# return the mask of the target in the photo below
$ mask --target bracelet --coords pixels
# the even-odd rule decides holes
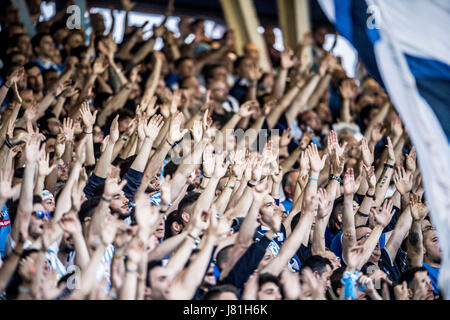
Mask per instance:
[[[200,239],[197,238],[190,234],[189,233],[186,237],[190,239],[197,247],[198,243],[199,245]]]
[[[123,255],[114,254],[114,259],[121,259],[125,256]]]
[[[330,174],[329,179],[329,180],[333,180],[333,179],[339,182],[340,183],[342,183],[342,178],[341,178],[338,176],[336,176],[332,174]]]
[[[365,218],[369,217],[369,214],[365,214],[359,211],[357,211],[357,214],[363,217],[367,217]]]
[[[199,188],[199,189],[204,190],[207,188],[200,185]]]
[[[317,178],[311,177],[307,178],[310,180],[316,181],[320,180]]]
[[[394,168],[394,166],[386,163],[385,162],[384,167],[393,168]]]
[[[203,175],[203,178],[211,179],[212,177],[213,176],[209,176]]]
[[[111,198],[106,198],[103,196],[102,195],[102,200],[106,202],[109,202],[113,199]]]
[[[121,138],[123,141],[127,141],[128,139],[129,138],[125,136],[121,136]]]
[[[371,195],[370,196],[367,192],[366,195],[366,196],[370,198],[375,199],[375,194]]]
[[[6,138],[5,143],[10,150],[13,146],[9,139],[7,139]]]
[[[172,144],[170,143],[166,137],[166,141],[172,148],[175,144],[176,143]]]
[[[249,180],[247,183],[247,186],[251,188],[255,187],[256,184],[249,183],[251,182]]]
[[[92,134],[92,130],[91,132],[88,132],[84,131],[85,134]]]
[[[234,190],[234,186],[228,185],[224,186],[227,188],[231,188],[229,189]]]
[[[5,82],[4,85],[6,88],[10,89],[11,85],[9,86],[8,87],[7,82]]]

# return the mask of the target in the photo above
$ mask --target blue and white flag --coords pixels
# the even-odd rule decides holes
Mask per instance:
[[[377,0],[319,0],[321,7],[340,34],[349,40],[358,51],[360,57],[371,75],[385,88],[402,119],[416,149],[427,199],[433,223],[436,227],[442,252],[442,259],[439,280],[441,292],[446,299],[450,299],[450,151],[449,143],[450,133],[450,0],[397,0],[393,1]]]

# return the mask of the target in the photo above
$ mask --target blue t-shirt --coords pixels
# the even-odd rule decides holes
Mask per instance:
[[[11,225],[7,207],[8,206],[4,205],[1,212],[0,219],[0,254],[3,259],[5,255],[5,247],[7,238],[11,230]]]
[[[330,250],[334,252],[336,256],[342,259],[342,231],[338,231],[340,232],[334,236],[333,240],[331,241]],[[380,244],[380,249],[384,248],[385,246],[385,235],[386,234],[382,233],[379,240]]]
[[[292,207],[292,200],[290,199],[285,199],[282,203],[284,207],[288,213],[288,215],[291,211]]]
[[[439,276],[440,268],[436,268],[431,266],[424,262],[423,265],[428,271],[428,275],[432,283],[434,289],[434,293],[436,294],[440,294],[439,290],[438,281]]]
[[[281,225],[281,229],[280,230],[275,236],[270,243],[269,242],[268,248],[274,255],[278,255],[279,252],[283,243],[285,242],[286,238],[286,233],[285,229],[283,225]],[[299,271],[301,267],[301,262],[296,253],[289,261],[288,264],[291,270],[295,272]],[[269,229],[260,225],[257,229],[256,233],[259,233],[260,235],[264,235],[268,230]]]

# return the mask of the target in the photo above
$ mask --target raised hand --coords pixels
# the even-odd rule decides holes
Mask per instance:
[[[302,151],[300,154],[299,162],[301,171],[304,172],[309,172],[310,168],[309,162],[309,158],[306,152],[307,151]]]
[[[97,112],[99,111],[95,110],[93,114],[92,114],[90,110],[89,103],[86,101],[84,101],[80,109],[80,112],[84,126],[86,131],[91,132],[96,120]]]
[[[317,218],[322,220],[328,217],[331,213],[333,207],[333,203],[330,201],[328,199],[327,193],[325,189],[319,187],[318,192],[318,203],[319,205],[317,214]]]
[[[65,145],[66,139],[63,133],[59,133],[56,138],[55,149],[55,157],[59,159],[60,158],[63,156],[65,149]]]
[[[271,111],[273,111],[276,106],[277,102],[277,100],[275,99],[271,99],[264,104],[263,108],[263,112],[264,116],[268,116],[269,115]]]
[[[230,229],[232,222],[232,216],[236,209],[231,209],[227,211],[221,216],[217,214],[213,207],[212,213],[210,215],[210,224],[208,230],[208,235],[217,239],[221,239],[222,237],[226,236]]]
[[[148,118],[152,117],[157,111],[159,107],[159,105],[156,105],[157,97],[158,96],[146,97],[144,96],[143,100],[141,102],[142,106],[146,109],[144,109],[147,117]]]
[[[365,165],[363,165],[364,171],[365,169],[366,177],[369,188],[375,188],[377,180],[375,174],[375,168],[374,166],[368,167]]]
[[[353,195],[358,189],[362,178],[361,174],[357,181],[356,183],[355,181],[353,168],[348,168],[344,176],[343,184],[344,190],[344,195]]]
[[[77,234],[81,234],[82,232],[82,226],[76,213],[72,212],[64,214],[64,215],[58,222],[58,223],[62,230],[72,235]]]
[[[386,128],[383,128],[383,127],[382,123],[377,123],[372,130],[371,134],[371,138],[372,142],[376,144],[377,143],[383,138],[385,133],[386,133]]]
[[[396,115],[391,119],[390,124],[390,129],[393,135],[398,138],[399,137],[402,135],[403,131],[402,123],[400,117],[401,116]]]
[[[370,150],[366,139],[364,138],[362,138],[361,143],[361,150],[363,161],[366,166],[371,166],[374,160],[374,147],[372,147],[372,150]]]
[[[160,115],[156,115],[151,118],[147,124],[144,123],[143,130],[144,130],[145,136],[153,141],[155,140],[164,124],[164,121],[162,116]]]
[[[119,126],[118,121],[119,115],[117,115],[113,120],[111,124],[110,129],[109,141],[111,144],[115,144],[118,141],[120,133],[119,132]]]
[[[408,174],[410,173],[414,173],[416,169],[416,156],[415,147],[413,146],[408,154],[406,154],[406,170]]]
[[[402,167],[398,168],[398,166],[395,170],[393,177],[396,188],[402,196],[403,195],[404,195],[411,191],[413,185],[412,183],[413,175],[411,174],[407,175],[404,168]]]
[[[345,79],[347,80],[343,80],[340,86],[340,90],[342,98],[345,99],[353,99],[355,98],[354,81],[355,80],[349,79]]]
[[[119,221],[117,217],[112,215],[108,215],[105,220],[102,226],[101,233],[101,240],[105,246],[112,244],[115,238],[116,233],[119,226]]]
[[[291,128],[287,128],[287,129],[283,131],[282,135],[281,135],[279,143],[280,143],[280,147],[283,148],[288,146],[293,137],[293,135],[290,135]]]
[[[394,147],[391,140],[389,136],[388,135],[387,140],[388,144],[386,146],[388,149],[388,158],[391,163],[391,164],[395,163],[395,158]]]
[[[193,126],[192,130],[191,128],[191,133],[194,139],[194,142],[197,143],[201,140],[203,136],[203,132],[202,121],[200,120],[195,120]]]
[[[151,230],[158,222],[160,218],[159,213],[159,207],[152,205],[149,198],[148,194],[140,192],[136,194],[135,200],[136,208],[135,212],[136,214],[136,220],[140,227],[146,230]]]
[[[56,84],[58,85],[52,90],[55,96],[59,96],[60,94],[66,90],[67,90],[71,87],[72,83],[72,81],[70,80],[62,82]]]
[[[184,116],[181,112],[177,112],[173,117],[171,120],[167,139],[170,144],[175,144],[173,143],[177,142],[182,139],[184,135],[189,131],[186,129],[181,130],[181,126],[184,120]]]
[[[339,157],[336,149],[334,149],[331,158],[331,168],[332,174],[339,177],[342,173],[344,169],[345,161],[344,156]]]
[[[245,158],[247,151],[248,153],[247,149],[241,148],[243,149],[238,149],[234,154],[233,158],[232,171],[234,176],[239,180],[242,178],[245,169],[247,164],[247,162]]]
[[[139,65],[134,66],[131,71],[129,77],[130,82],[132,83],[136,83],[138,80],[138,76],[140,71],[142,67],[140,63]]]
[[[98,75],[103,74],[109,65],[109,62],[103,57],[105,56],[99,56],[95,61],[92,68],[92,71],[94,75]],[[100,43],[102,43],[101,41]]]
[[[353,246],[349,251],[346,259],[347,265],[348,268],[352,271],[357,268],[357,267],[360,263],[362,256],[363,250],[364,252],[364,247],[362,246]]]
[[[34,163],[35,164],[37,163],[39,159],[38,155],[40,151],[39,147],[40,145],[40,137],[36,135],[32,136],[29,136],[26,142],[25,149],[25,157],[26,163],[30,164]]]
[[[259,108],[259,104],[257,100],[250,100],[243,103],[239,109],[238,114],[238,115],[244,118],[250,116],[255,112],[255,108]]]
[[[327,143],[328,153],[330,157],[332,156],[333,152],[333,150],[336,150],[339,157],[342,157],[344,153],[345,148],[348,142],[344,142],[341,147],[341,145],[339,145],[339,143],[336,132],[333,130],[331,130],[327,138]]]
[[[395,211],[394,209],[393,211],[393,203],[390,199],[386,199],[383,203],[379,211],[375,208],[372,208],[371,211],[375,218],[375,222],[376,224],[381,226],[384,228],[389,224]]]
[[[70,142],[73,143],[74,139],[74,129],[73,120],[70,118],[64,118],[62,127],[60,127],[60,132],[63,133],[66,140],[66,142]]]
[[[311,141],[313,136],[313,132],[311,131],[308,131],[304,132],[301,139],[299,143],[301,150],[305,150]]]
[[[108,176],[105,182],[104,190],[103,194],[105,198],[110,199],[115,195],[119,194],[127,182],[127,180],[123,180],[119,183],[118,184],[117,179],[112,178]]]
[[[25,73],[24,67],[20,67],[13,71],[10,75],[6,77],[5,85],[8,87],[10,87],[14,84],[21,80]]]
[[[405,281],[402,282],[404,283],[396,285],[394,288],[394,293],[396,300],[409,300],[408,289],[407,282]]]
[[[50,166],[49,163],[50,157],[48,152],[45,152],[46,146],[45,144],[41,147],[40,154],[38,165],[38,172],[39,176],[44,177],[48,176],[56,167],[58,165],[55,163]]]
[[[420,221],[424,219],[428,212],[428,208],[427,208],[426,204],[422,203],[421,200],[421,196],[413,194],[411,194],[410,197],[410,204],[411,214],[412,218],[416,221]]]
[[[326,154],[321,157],[323,158],[320,158],[316,144],[312,144],[308,146],[306,150],[306,154],[308,155],[311,171],[316,173],[320,173],[320,172],[324,167],[327,156]]]
[[[161,195],[161,206],[170,204],[171,202],[172,197],[171,196],[171,191],[172,179],[170,175],[166,175],[163,182],[160,187]]]
[[[223,151],[221,154],[215,154],[215,169],[213,175],[216,178],[221,178],[226,174],[229,164],[228,160],[224,162],[225,156],[226,155]]]
[[[203,175],[207,177],[211,177],[214,172],[215,164],[215,158],[213,153],[214,149],[214,147],[210,144],[208,144],[205,148],[203,154],[203,158],[202,165]]]
[[[297,62],[298,59],[294,56],[293,51],[290,49],[286,49],[280,53],[280,58],[281,68],[284,69],[289,69],[294,66]]]

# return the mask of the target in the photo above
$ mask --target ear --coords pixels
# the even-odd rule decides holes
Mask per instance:
[[[173,230],[175,230],[177,233],[181,231],[182,227],[178,222],[174,221],[171,226]]]
[[[145,286],[144,291],[144,297],[150,297],[152,292],[151,288],[147,286]]]
[[[412,289],[408,288],[407,291],[408,289],[408,298],[411,299],[413,298],[414,294]]]
[[[183,221],[183,222],[188,223],[190,220],[190,215],[188,213],[184,212],[181,214],[181,217]]]

